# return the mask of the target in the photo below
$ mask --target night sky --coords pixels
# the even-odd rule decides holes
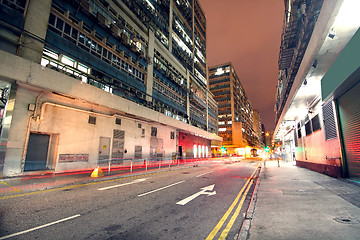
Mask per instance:
[[[260,111],[262,122],[265,126],[266,131],[276,128],[275,127],[274,117],[275,118],[274,110],[275,96],[277,80],[278,66],[277,62],[281,39],[284,11],[284,0],[199,0],[205,14],[207,21],[207,58],[209,67],[231,61],[240,80],[252,104],[252,107]]]

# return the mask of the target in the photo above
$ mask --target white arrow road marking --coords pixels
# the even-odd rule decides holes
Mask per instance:
[[[197,197],[203,194],[210,196],[216,194],[216,191],[210,192],[206,192],[208,191],[212,191],[214,188],[215,184],[214,184],[200,189],[202,190],[190,196],[176,203],[176,204],[180,205],[184,205],[186,204]]]
[[[97,190],[105,190],[109,189],[123,186],[137,183],[142,182],[147,180],[149,178],[145,178],[141,179],[137,179],[131,182],[121,184],[107,187],[100,188]]]

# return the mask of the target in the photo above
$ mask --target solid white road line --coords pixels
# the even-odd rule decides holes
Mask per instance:
[[[165,189],[178,184],[185,182],[185,180],[178,182],[164,187],[148,192],[141,194],[138,195],[138,197],[144,196],[148,194],[149,194]]]
[[[204,173],[197,176],[198,177],[200,177],[207,174],[215,172],[213,171],[205,173]]]
[[[0,240],[7,239],[16,236],[33,231],[50,226],[58,223],[73,219],[82,215],[78,214],[67,218],[66,218],[50,223],[33,228],[23,231],[9,235],[1,237],[0,236]]]
[[[145,178],[143,179],[137,179],[131,182],[121,184],[107,187],[100,188],[97,190],[105,190],[118,187],[132,184],[142,182],[148,179],[149,178]]]

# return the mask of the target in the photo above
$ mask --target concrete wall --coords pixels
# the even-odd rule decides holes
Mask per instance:
[[[142,146],[142,157],[146,158],[150,156],[150,144],[151,126],[158,127],[157,138],[163,139],[163,147],[165,154],[165,158],[171,158],[172,153],[176,152],[176,139],[170,139],[170,132],[176,132],[174,128],[158,124],[126,118],[116,115],[111,116],[104,107],[92,105],[92,111],[85,109],[91,104],[54,94],[50,92],[41,92],[37,89],[33,89],[26,86],[18,86],[17,93],[18,97],[15,106],[14,120],[9,138],[8,151],[6,155],[5,168],[5,175],[12,175],[21,173],[24,163],[27,144],[28,134],[33,133],[47,134],[57,137],[57,148],[55,152],[55,166],[54,170],[57,171],[91,168],[98,165],[99,143],[101,137],[108,137],[112,143],[114,129],[125,130],[125,148],[124,158],[133,158],[135,151],[135,145]],[[59,154],[88,154],[89,158],[88,162],[79,162],[59,163]],[[34,113],[36,117],[32,118],[32,111],[28,111],[28,104],[36,102],[39,106]],[[96,124],[88,124],[89,116],[96,116]],[[121,126],[115,123],[116,116],[121,119]],[[142,136],[142,129],[145,129],[145,134]],[[140,122],[142,128],[137,128]],[[50,155],[48,161],[52,163]],[[112,145],[110,145],[110,154]],[[102,110],[102,114],[98,113]]]
[[[305,126],[301,127],[302,135],[301,139],[298,139],[298,146],[295,153],[296,160],[302,162],[307,163],[303,166],[309,166],[314,163],[315,169],[320,166],[325,168],[327,166],[340,166],[340,162],[337,158],[341,157],[340,143],[338,138],[333,139],[325,140],[325,131],[323,123],[323,118],[321,108],[319,105],[311,116],[310,114],[310,119],[317,114],[319,114],[321,129],[310,134],[311,135],[306,136],[305,131]]]
[[[216,140],[222,140],[218,136],[187,124],[145,107],[82,82],[76,79],[16,56],[0,51],[2,58],[0,66],[0,81],[8,82],[14,84],[15,98],[8,102],[8,109],[13,111],[11,118],[5,118],[3,123],[9,126],[5,130],[9,132],[7,145],[5,151],[3,176],[17,175],[22,173],[26,156],[27,144],[29,132],[49,134],[57,141],[57,148],[50,151],[55,155],[54,160],[48,159],[51,169],[53,164],[56,171],[92,167],[97,165],[99,142],[99,137],[109,137],[112,141],[113,129],[125,130],[125,148],[127,152],[124,157],[129,158],[134,157],[134,151],[135,145],[142,145],[143,157],[148,157],[150,153],[150,135],[152,126],[158,127],[157,138],[163,139],[163,146],[166,158],[171,158],[172,154],[177,151],[176,146],[176,139],[170,139],[170,132],[175,132],[181,130]],[[58,163],[59,154],[89,154],[89,162]],[[89,114],[97,117],[95,126],[88,123]],[[122,126],[115,125],[115,117],[119,115],[122,120]],[[141,137],[141,129],[137,128],[139,122],[145,130],[145,137]],[[35,112],[28,110],[29,104],[36,104]],[[208,144],[210,152],[210,139]]]

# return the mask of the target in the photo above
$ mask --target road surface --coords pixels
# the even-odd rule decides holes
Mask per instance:
[[[131,239],[220,239],[233,239],[238,233],[248,205],[253,187],[252,180],[259,162],[252,160],[243,160],[236,163],[213,162],[197,166],[169,171],[89,183],[73,185],[65,188],[56,188],[46,191],[41,191],[10,198],[0,198],[0,239]]]

